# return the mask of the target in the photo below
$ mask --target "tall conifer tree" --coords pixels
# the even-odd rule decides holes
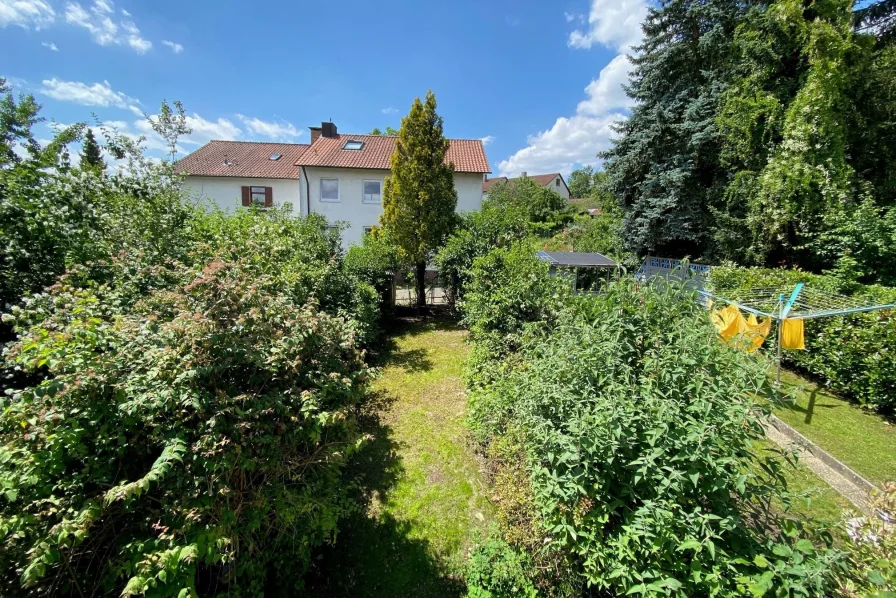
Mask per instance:
[[[81,157],[81,164],[82,168],[90,168],[101,172],[105,171],[105,164],[102,158],[101,151],[91,128],[87,128],[82,146]]]
[[[733,33],[743,13],[743,3],[733,0],[665,0],[650,10],[643,26],[645,37],[632,60],[635,66],[627,91],[636,103],[628,120],[618,126],[614,147],[602,156],[606,159],[607,185],[625,209],[623,236],[629,249],[642,255],[647,253],[664,254],[675,257],[703,255],[710,247],[712,218],[710,206],[718,202],[727,180],[719,161],[721,138],[715,122],[716,110],[725,87],[726,74],[731,62]]]
[[[457,195],[454,184],[454,165],[446,162],[449,143],[443,133],[443,120],[436,112],[436,98],[430,90],[422,102],[416,98],[407,117],[403,118],[394,153],[391,157],[391,176],[386,179],[383,196],[383,213],[380,219],[382,225],[396,244],[402,257],[414,265],[416,280],[418,306],[425,306],[425,276],[427,260],[451,232],[456,222]]]

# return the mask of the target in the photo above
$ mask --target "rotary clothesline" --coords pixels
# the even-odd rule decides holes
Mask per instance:
[[[895,308],[895,304],[876,304],[868,298],[864,300],[860,297],[850,297],[843,295],[806,287],[803,283],[798,283],[786,300],[786,294],[773,287],[757,287],[744,289],[736,292],[732,298],[727,298],[705,290],[699,290],[698,294],[705,300],[713,304],[721,302],[735,307],[749,314],[769,318],[777,322],[777,372],[776,381],[780,386],[782,338],[785,320],[802,320],[850,315],[860,313]]]

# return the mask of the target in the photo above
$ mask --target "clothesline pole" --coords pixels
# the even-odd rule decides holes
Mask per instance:
[[[779,390],[781,383],[782,350],[782,338],[783,320],[778,320],[777,341],[777,362],[776,385],[776,389]]]
[[[777,337],[776,358],[777,364],[776,371],[776,393],[780,387],[780,380],[782,356],[782,349],[781,347],[783,323],[779,316],[783,311],[784,299],[784,295],[780,293],[775,312],[779,317],[775,318],[777,325]]]
[[[793,306],[797,300],[803,288],[803,283],[798,283],[794,289],[787,303],[781,311],[778,328],[777,366],[776,383],[776,388],[780,390],[781,378],[783,324],[790,312]],[[783,295],[779,298],[783,301]]]

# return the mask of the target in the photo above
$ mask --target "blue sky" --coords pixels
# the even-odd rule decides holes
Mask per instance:
[[[434,90],[449,137],[484,139],[494,174],[566,172],[580,164],[597,162],[596,152],[608,146],[612,121],[623,118],[629,103],[620,89],[630,66],[624,54],[641,37],[639,24],[647,10],[645,0],[476,1],[424,2],[403,0],[304,2],[289,1],[119,0],[0,0],[0,75],[9,78],[16,90],[33,93],[44,106],[44,115],[63,123],[92,119],[91,113],[131,135],[148,134],[148,150],[159,155],[160,141],[152,136],[141,113],[154,114],[162,99],[183,101],[195,131],[182,148],[187,152],[210,139],[309,141],[308,126],[332,119],[343,133],[365,133],[376,127],[397,126],[415,97]],[[37,137],[50,137],[47,127],[41,127]]]

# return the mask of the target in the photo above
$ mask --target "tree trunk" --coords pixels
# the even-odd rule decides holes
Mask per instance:
[[[417,304],[418,308],[422,308],[426,306],[426,282],[425,278],[426,274],[426,261],[416,263]]]

